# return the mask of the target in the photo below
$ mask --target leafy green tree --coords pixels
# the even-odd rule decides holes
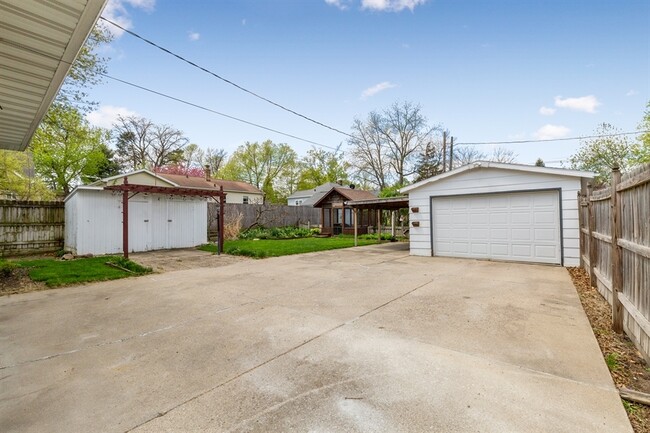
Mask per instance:
[[[80,182],[81,178],[89,178],[96,177],[101,166],[105,163],[106,157],[102,148],[108,138],[106,131],[91,127],[82,115],[80,111],[71,106],[56,103],[51,107],[36,132],[30,146],[33,156],[36,173],[55,191],[63,196],[67,196],[73,187]]]
[[[599,125],[594,134],[597,138],[586,139],[581,141],[581,145],[577,152],[569,158],[571,168],[579,170],[591,171],[597,174],[595,181],[598,183],[605,183],[609,182],[611,170],[613,166],[618,166],[622,171],[626,171],[633,163],[632,145],[626,136],[614,134],[620,134],[620,130],[607,123],[603,123]]]
[[[102,45],[110,43],[112,39],[112,35],[101,23],[94,27],[72,65],[56,98],[56,103],[64,105],[72,105],[83,111],[89,110],[98,104],[96,102],[88,100],[88,89],[93,86],[101,83],[103,74],[107,73],[107,66],[108,58],[102,56],[97,52]]]
[[[220,171],[219,177],[229,180],[237,180],[250,183],[263,191],[267,200],[273,203],[283,203],[289,192],[288,181],[295,169],[297,157],[296,152],[288,145],[283,143],[277,144],[267,140],[260,144],[256,142],[252,143],[248,142],[238,147]]]
[[[0,195],[19,200],[50,200],[54,198],[54,194],[42,180],[33,175],[33,164],[30,152],[21,152],[6,150],[0,150]]]
[[[321,149],[311,148],[299,163],[299,173],[297,189],[302,190],[311,189],[325,183],[342,181],[347,182],[349,178],[348,171],[350,167],[350,163],[345,161],[343,153],[336,151],[331,152]]]

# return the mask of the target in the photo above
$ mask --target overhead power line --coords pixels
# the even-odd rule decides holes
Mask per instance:
[[[331,149],[337,151],[338,147],[329,146],[291,134],[287,133],[268,127],[243,119],[217,111],[213,109],[158,91],[121,79],[112,76],[107,74],[101,74],[102,76],[115,81],[159,96],[187,105],[230,119],[239,122],[262,129],[295,139],[321,147]]]
[[[281,109],[304,119],[308,121],[346,136],[352,137],[350,134],[316,120],[306,115],[300,113],[248,89],[192,61],[132,31],[123,27],[107,18],[100,16],[102,20],[118,28],[136,38],[202,71],[238,89]]]
[[[550,139],[526,140],[502,141],[478,142],[461,142],[455,144],[457,145],[484,145],[507,144],[519,144],[532,143],[547,142],[566,141],[599,138],[622,136],[633,135],[641,134],[650,132],[650,131],[636,131],[632,132],[626,132],[611,134],[607,134],[584,136]]]

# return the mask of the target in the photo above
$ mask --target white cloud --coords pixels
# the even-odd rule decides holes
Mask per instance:
[[[86,118],[91,125],[104,128],[111,129],[119,116],[125,117],[130,116],[137,115],[137,113],[125,107],[121,107],[109,105],[103,105],[97,110],[91,112],[86,115]]]
[[[410,9],[408,10],[413,11],[415,7],[423,4],[428,0],[361,0],[362,9],[367,9],[379,11],[399,12],[405,9]]]
[[[188,39],[191,41],[196,41],[200,39],[200,33],[196,32],[190,31],[188,33]]]
[[[539,112],[541,115],[550,116],[554,114],[555,114],[556,110],[555,108],[551,108],[543,106],[541,108],[540,106]]]
[[[412,11],[418,6],[427,2],[429,0],[361,0],[361,9],[365,9],[384,12],[399,12],[405,9]],[[354,0],[325,0],[325,3],[331,6],[335,6],[341,10],[345,10],[349,9]]]
[[[626,96],[633,96],[638,94],[637,90],[631,89],[626,93]]]
[[[155,5],[155,0],[109,0],[102,14],[106,18],[127,29],[131,29],[133,26],[129,13],[127,10],[127,5],[133,8],[141,9],[148,12],[152,12]],[[121,37],[124,31],[107,23],[106,27],[116,38]]]
[[[580,111],[590,113],[595,113],[598,106],[602,105],[593,94],[587,96],[571,98],[563,98],[560,96],[555,96],[555,106],[561,108],[565,108],[577,111]]]
[[[325,0],[325,3],[329,5],[334,6],[340,9],[341,10],[347,10],[349,7],[350,0]]]
[[[381,92],[388,89],[396,87],[398,85],[386,81],[377,84],[364,90],[361,95],[361,99],[364,100]]]
[[[569,133],[570,129],[564,126],[558,125],[547,124],[538,129],[533,135],[537,139],[541,140],[562,138],[566,137]]]

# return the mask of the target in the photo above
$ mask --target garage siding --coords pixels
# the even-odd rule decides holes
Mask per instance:
[[[577,193],[580,189],[580,178],[576,177],[493,168],[476,168],[409,191],[409,208],[418,207],[418,212],[410,212],[410,222],[419,221],[419,227],[410,227],[410,255],[431,256],[432,252],[430,223],[431,219],[431,197],[518,191],[549,189],[561,189],[563,253],[565,266],[579,266],[579,238]]]

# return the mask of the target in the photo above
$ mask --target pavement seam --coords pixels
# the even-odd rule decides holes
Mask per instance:
[[[426,282],[392,299],[359,315],[352,319],[344,322],[308,339],[297,345],[288,349],[273,357],[242,372],[233,377],[202,392],[162,412],[158,412],[156,415],[125,431],[125,433],[131,432],[154,420],[164,416],[178,408],[198,399],[203,396],[228,384],[296,350],[336,330],[353,323],[358,320],[394,302],[403,298],[425,286],[433,282],[436,279],[434,278]]]

